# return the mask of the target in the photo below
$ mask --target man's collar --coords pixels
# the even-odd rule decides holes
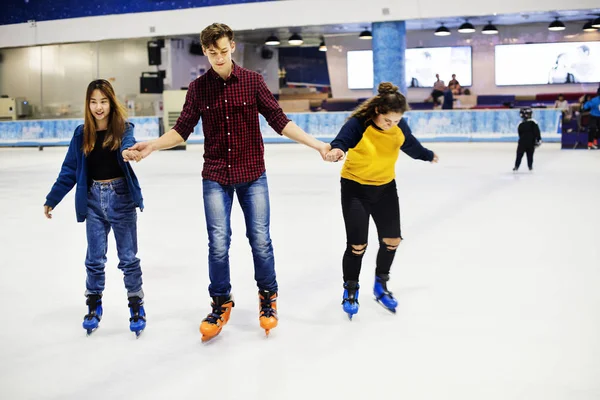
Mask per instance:
[[[228,80],[233,78],[238,81],[239,77],[240,68],[232,59],[232,69],[229,77]],[[211,67],[209,70],[209,74],[216,79],[220,79],[223,80],[219,74]]]

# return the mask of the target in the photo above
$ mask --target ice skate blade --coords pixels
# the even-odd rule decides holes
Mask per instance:
[[[95,331],[99,329],[100,326],[99,325],[94,328],[85,328],[84,326],[84,330],[86,330],[86,336],[88,337],[92,335]]]
[[[220,336],[220,332],[219,334],[212,336],[209,337],[209,336],[202,335],[201,339],[202,343],[207,345],[214,341]]]
[[[139,339],[142,334],[144,331],[145,330],[142,330],[138,331],[134,331],[134,332],[136,339]]]
[[[95,329],[87,329],[86,332],[86,337],[90,337],[98,328],[93,328]]]
[[[385,306],[380,300],[376,299],[373,299],[379,304],[386,310],[393,314],[396,314],[396,309],[391,309]]]
[[[270,333],[270,329],[265,329],[265,337],[268,338]]]

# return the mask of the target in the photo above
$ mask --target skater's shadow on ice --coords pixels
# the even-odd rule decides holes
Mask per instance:
[[[237,306],[232,309],[232,310],[229,324],[234,325],[236,329],[243,331],[255,331],[259,325],[259,321],[258,317],[257,310],[253,308],[252,310],[248,309],[240,308]]]

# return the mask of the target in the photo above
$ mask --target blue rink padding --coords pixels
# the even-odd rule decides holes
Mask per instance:
[[[514,142],[518,139],[517,128],[521,120],[517,109],[487,110],[408,111],[405,115],[414,134],[421,142]],[[83,119],[57,119],[53,120],[25,120],[0,122],[0,147],[13,147],[64,146],[68,144],[76,127],[83,123]],[[324,141],[329,141],[334,138],[351,113],[347,112],[315,112],[313,113],[288,113],[287,116],[307,132]],[[534,118],[539,124],[543,140],[547,142],[561,142],[561,111],[556,109],[534,109]],[[138,142],[159,137],[161,119],[157,117],[129,117],[130,121],[135,124],[135,135]],[[261,115],[260,123],[265,143],[284,143],[292,141],[277,134]],[[191,144],[203,143],[202,125],[201,120],[187,141]]]

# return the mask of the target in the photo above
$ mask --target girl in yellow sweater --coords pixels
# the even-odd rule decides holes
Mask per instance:
[[[378,94],[360,105],[352,114],[331,144],[332,149],[326,156],[327,161],[338,161],[346,157],[341,173],[341,190],[342,210],[346,229],[347,245],[343,258],[343,271],[344,289],[342,306],[350,319],[358,312],[359,277],[363,256],[367,247],[369,219],[372,216],[378,232],[379,248],[376,263],[374,294],[378,302],[392,312],[396,311],[397,301],[387,287],[391,265],[397,248],[402,239],[401,234],[399,204],[395,179],[395,166],[400,149],[412,158],[436,163],[439,159],[432,151],[424,148],[413,135],[403,115],[408,109],[407,101],[394,85],[388,82],[382,82],[378,88]]]

